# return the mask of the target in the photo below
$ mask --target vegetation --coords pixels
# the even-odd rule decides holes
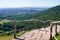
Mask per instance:
[[[25,28],[24,30],[32,30],[32,29],[35,29],[35,27],[34,27],[34,21],[20,21],[20,22],[16,22],[16,25],[17,27],[16,28],[17,28],[17,33],[21,31],[19,29]],[[4,22],[3,25],[0,25],[0,30],[4,31],[1,33],[9,35],[13,34],[13,30],[14,30],[14,23],[13,22],[6,22],[6,23]],[[36,23],[36,28],[46,27],[49,26],[49,22],[43,23],[43,22],[37,21],[37,23]],[[29,27],[29,26],[32,26],[32,27]],[[25,28],[26,26],[27,28]],[[44,26],[44,25],[46,25]],[[33,26],[32,25],[33,25]]]
[[[55,36],[58,40],[60,40],[60,32],[56,35]],[[53,38],[50,40],[55,40],[54,36]]]
[[[13,39],[13,35],[8,35],[10,36],[5,35],[4,36],[0,36],[0,40],[12,40]]]
[[[60,5],[58,5],[58,6],[50,8],[44,11],[41,11],[36,13],[28,14],[16,15],[9,15],[2,18],[7,19],[13,20],[15,19],[18,20],[24,20],[36,18],[40,20],[46,21],[49,20],[60,20]]]
[[[49,20],[60,20],[60,5],[58,5],[58,6],[50,8],[44,11],[39,12],[30,14],[19,15],[15,15],[11,16],[8,18],[6,19],[10,19],[13,20],[14,19],[19,20],[23,20],[36,18],[40,20],[46,21]]]

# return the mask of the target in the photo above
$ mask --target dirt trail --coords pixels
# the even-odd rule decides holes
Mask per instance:
[[[20,37],[19,38],[27,40],[49,40],[50,36],[50,25],[49,27],[38,29],[30,31],[32,32],[27,32]],[[55,26],[53,26],[53,33],[52,33],[54,37],[55,33]],[[60,28],[59,24],[57,27],[59,27],[57,29],[59,30],[57,30],[59,33]]]

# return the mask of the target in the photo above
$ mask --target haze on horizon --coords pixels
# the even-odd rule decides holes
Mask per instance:
[[[52,7],[58,5],[60,5],[60,0],[0,0],[0,8],[12,8],[25,7]]]

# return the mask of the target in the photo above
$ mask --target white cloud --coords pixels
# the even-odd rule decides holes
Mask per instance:
[[[0,0],[0,6],[1,8],[8,7],[40,7],[44,6],[42,7],[47,6],[52,6],[59,5],[60,3],[60,1],[59,0],[55,1],[57,0]]]

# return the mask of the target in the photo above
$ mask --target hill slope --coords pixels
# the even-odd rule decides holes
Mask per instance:
[[[26,14],[30,14],[42,11],[43,10],[48,9],[46,8],[42,8],[30,7],[24,7],[22,8],[0,8],[0,18],[2,19],[3,18],[4,19],[8,17],[10,20],[10,17],[17,16],[18,18],[22,15],[23,16]],[[19,15],[20,15],[20,16],[19,17]]]
[[[18,15],[14,15],[6,17],[7,19],[11,19],[11,20],[15,19],[20,20],[32,19],[36,17],[37,19],[44,20],[60,20],[60,5],[53,7],[43,11],[31,14]],[[28,13],[29,13],[29,12],[28,11]]]
[[[9,19],[16,19],[21,20],[28,19],[32,19],[36,17],[37,19],[44,20],[60,20],[60,5],[53,7],[48,9],[44,11],[31,14],[19,15],[15,15],[10,17]]]
[[[41,13],[43,14],[39,17],[38,18],[38,19],[45,20],[60,20],[60,5],[59,5],[55,7],[53,7]]]

